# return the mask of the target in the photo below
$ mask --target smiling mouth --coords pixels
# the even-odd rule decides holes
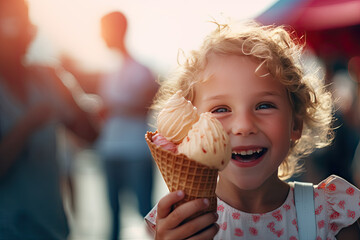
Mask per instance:
[[[259,159],[261,157],[267,152],[267,148],[259,148],[257,149],[249,150],[237,151],[233,151],[232,154],[232,159],[237,161],[246,162],[247,162]]]

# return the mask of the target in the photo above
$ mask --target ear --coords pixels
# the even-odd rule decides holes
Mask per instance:
[[[303,120],[298,117],[295,116],[294,119],[292,129],[291,135],[291,139],[292,141],[296,141],[296,140],[300,139],[300,138],[302,134],[303,124]]]

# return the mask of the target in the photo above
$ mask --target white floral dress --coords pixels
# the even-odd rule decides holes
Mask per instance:
[[[299,240],[295,205],[294,200],[294,191],[291,187],[286,200],[280,207],[270,212],[261,214],[253,214],[240,211],[235,209],[218,198],[218,205],[217,212],[219,216],[217,223],[219,224],[220,228],[218,233],[214,239],[222,240],[231,239],[280,239]],[[338,176],[332,175],[314,187],[315,211],[315,215],[317,227],[317,236],[316,240],[328,240],[335,239],[336,234],[343,228],[352,225],[360,216],[360,190]],[[156,205],[145,218],[146,221],[151,228],[155,230],[156,218]]]

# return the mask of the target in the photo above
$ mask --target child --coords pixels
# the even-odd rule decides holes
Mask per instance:
[[[172,205],[184,198],[183,191],[172,192],[160,200],[157,206],[145,218],[154,231],[156,239],[245,239],[299,239],[296,210],[294,202],[294,187],[284,181],[300,170],[298,159],[310,153],[315,149],[328,145],[331,140],[332,103],[331,96],[322,85],[322,81],[316,77],[305,75],[300,63],[301,48],[282,27],[262,26],[255,23],[247,23],[237,30],[230,25],[218,25],[217,29],[206,38],[200,50],[194,52],[181,67],[180,74],[170,81],[166,81],[161,88],[153,108],[159,109],[170,95],[181,89],[187,98],[198,108],[199,112],[210,112],[222,123],[230,138],[233,152],[231,161],[225,169],[220,172],[216,192],[218,199],[217,213],[208,213],[182,224],[183,220],[206,207],[208,203],[207,199],[199,199],[184,204],[172,211]],[[360,191],[349,183],[337,176],[331,176],[314,187],[314,196],[317,239],[360,239],[357,223],[360,215]]]

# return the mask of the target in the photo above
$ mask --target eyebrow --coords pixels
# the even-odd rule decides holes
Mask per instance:
[[[216,95],[208,97],[207,97],[204,99],[205,101],[214,100],[222,99],[227,97],[229,95],[225,94],[218,94],[220,95]]]
[[[266,96],[276,96],[280,97],[283,95],[278,91],[263,91],[265,92],[261,92],[257,94],[259,97]],[[220,94],[216,95],[210,96],[204,99],[205,100],[207,101],[212,100],[216,100],[225,98],[229,95],[225,94]]]

